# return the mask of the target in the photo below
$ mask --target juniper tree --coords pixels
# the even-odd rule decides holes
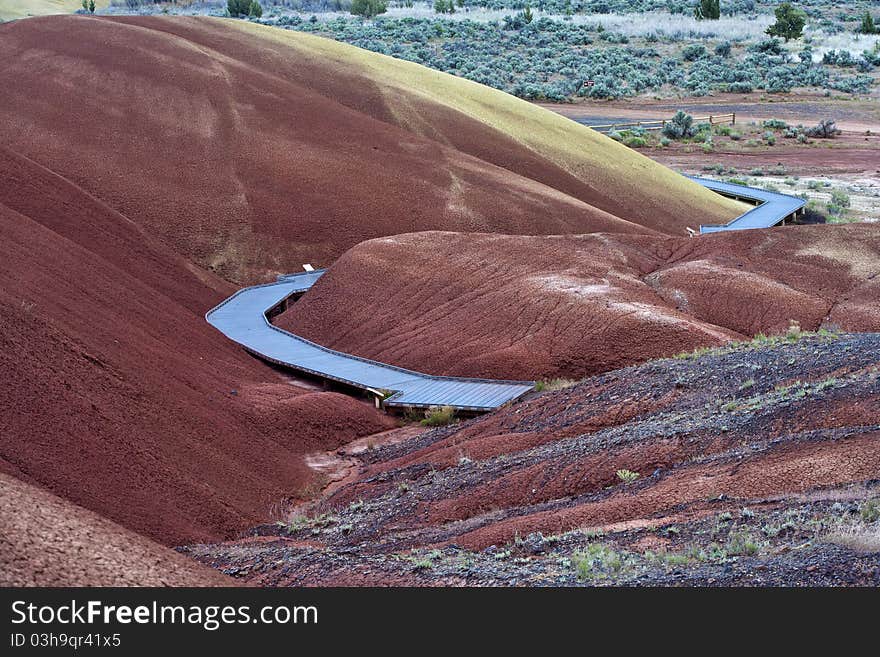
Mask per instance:
[[[700,0],[699,4],[694,11],[694,16],[698,19],[703,19],[716,20],[720,18],[720,0]]]
[[[770,26],[766,31],[767,35],[782,37],[787,42],[792,39],[797,39],[802,36],[804,27],[806,22],[806,13],[795,7],[790,2],[784,2],[778,6],[775,10],[776,23]]]
[[[387,8],[386,2],[382,0],[353,0],[350,11],[354,15],[359,15],[369,19],[386,12]]]

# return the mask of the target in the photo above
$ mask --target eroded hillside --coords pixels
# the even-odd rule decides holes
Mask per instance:
[[[205,324],[203,312],[235,288],[185,259],[156,237],[71,182],[28,159],[0,148],[0,408],[0,470],[44,487],[124,526],[170,545],[188,540],[227,536],[265,517],[271,508],[289,498],[304,498],[315,474],[303,462],[304,453],[322,446],[331,447],[389,426],[391,421],[360,401],[341,394],[296,388]]]
[[[344,255],[301,302],[291,307],[278,321],[281,326],[332,348],[437,374],[523,379],[578,378],[655,358],[751,336],[785,331],[793,320],[805,330],[836,328],[858,331],[880,331],[880,233],[870,225],[798,226],[687,238],[631,235],[521,236],[425,233],[398,236],[366,242]]]
[[[189,547],[190,554],[226,572],[265,585],[405,583],[542,585],[588,583],[671,584],[880,584],[880,413],[880,338],[876,335],[791,336],[651,363],[594,377],[566,390],[545,393],[482,418],[429,432],[417,439],[364,453],[360,478],[282,524],[259,527],[254,538],[223,545]]]
[[[741,212],[740,204],[721,198],[620,144],[544,109],[466,80],[320,38],[233,20],[187,18],[66,16],[22,20],[0,26],[0,55],[5,63],[0,75],[0,142],[59,174],[169,243],[182,255],[238,284],[297,269],[306,261],[325,266],[354,244],[378,236],[431,229],[529,234],[564,234],[597,231],[684,233],[685,226],[729,220]]]

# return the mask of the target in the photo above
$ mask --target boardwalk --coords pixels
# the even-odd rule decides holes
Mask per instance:
[[[489,411],[520,397],[534,388],[534,382],[489,380],[433,376],[366,359],[326,348],[272,325],[267,314],[308,290],[324,274],[323,270],[281,276],[277,282],[242,289],[206,314],[207,321],[229,338],[264,360],[315,376],[370,392],[384,408],[422,408],[445,406],[467,411]],[[798,214],[805,202],[799,198],[735,184],[698,178],[692,179],[712,190],[730,197],[757,203],[756,207],[724,225],[700,225],[700,233],[772,227]]]
[[[244,288],[207,313],[206,318],[209,323],[250,352],[268,361],[302,372],[371,392],[388,408],[447,406],[466,411],[488,411],[519,397],[533,389],[534,382],[503,381],[434,376],[373,361],[323,347],[272,325],[265,314],[290,298],[308,291],[324,272],[320,270],[284,276],[275,283]]]
[[[768,228],[794,218],[801,212],[806,201],[800,198],[776,192],[725,182],[688,176],[693,180],[721,195],[757,204],[755,208],[750,210],[724,225],[700,225],[700,233],[706,233],[736,230]]]

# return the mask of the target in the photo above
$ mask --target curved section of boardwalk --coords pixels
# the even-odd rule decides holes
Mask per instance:
[[[726,224],[720,225],[700,225],[700,234],[723,231],[768,228],[794,218],[800,214],[806,201],[800,198],[776,192],[720,181],[688,176],[694,181],[715,192],[734,199],[753,203],[757,206]]]
[[[205,317],[209,323],[250,352],[267,361],[309,374],[369,391],[382,401],[382,406],[395,408],[445,406],[468,411],[489,411],[520,397],[534,388],[534,382],[489,380],[433,376],[358,357],[321,346],[272,325],[267,315],[290,298],[306,292],[323,275],[324,270],[282,276],[274,283],[244,288],[208,312]],[[758,205],[725,225],[700,225],[700,233],[772,227],[798,215],[805,203],[801,198],[720,181],[691,177],[695,181],[720,194]]]
[[[269,322],[267,314],[288,299],[304,293],[323,275],[324,270],[284,276],[274,283],[244,288],[208,312],[205,317],[209,323],[250,352],[272,363],[368,391],[379,397],[390,394],[382,403],[391,408],[446,406],[468,411],[489,411],[523,395],[533,389],[534,381],[503,381],[434,376],[405,369],[329,349],[278,328]]]

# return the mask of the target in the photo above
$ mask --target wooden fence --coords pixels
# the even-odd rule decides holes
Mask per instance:
[[[646,130],[662,130],[666,123],[671,122],[670,118],[665,120],[645,121],[626,123],[618,123],[603,125],[593,125],[587,126],[598,131],[632,128],[640,128]],[[712,115],[701,117],[693,117],[694,123],[702,123],[706,122],[711,125],[728,124],[735,125],[736,117],[736,113],[729,113],[725,114]]]

